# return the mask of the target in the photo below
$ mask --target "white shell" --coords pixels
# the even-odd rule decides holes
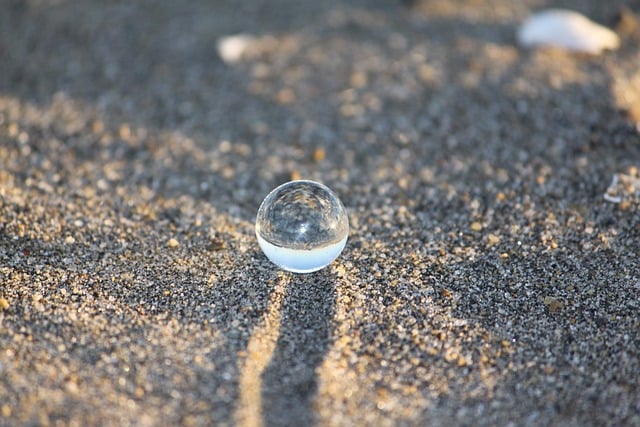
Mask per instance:
[[[607,49],[613,50],[618,48],[620,44],[619,36],[613,31],[590,20],[582,14],[573,11],[560,9],[550,9],[536,13],[520,26],[517,37],[520,44],[526,47],[541,45],[560,47],[567,50],[592,54],[598,54]]]
[[[239,62],[242,58],[242,56],[247,49],[255,40],[254,36],[247,34],[238,34],[231,36],[227,36],[219,38],[216,43],[217,50],[219,55],[224,62],[229,64]]]

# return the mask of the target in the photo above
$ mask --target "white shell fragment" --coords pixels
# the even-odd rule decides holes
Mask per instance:
[[[247,49],[255,40],[254,36],[247,34],[236,34],[238,35],[227,36],[219,38],[216,43],[217,50],[219,55],[224,62],[229,64],[237,62],[241,60],[243,55]]]
[[[517,37],[520,44],[526,47],[531,47],[540,45],[557,47],[576,52],[582,52],[596,55],[607,49],[612,50],[617,49],[620,44],[619,36],[611,30],[592,21],[583,15],[574,11],[559,9],[548,9],[535,14],[522,24],[518,31]]]
[[[622,174],[615,174],[612,179],[612,181],[604,195],[605,200],[612,203],[620,203],[624,201],[635,202],[640,201],[640,178],[634,175]]]

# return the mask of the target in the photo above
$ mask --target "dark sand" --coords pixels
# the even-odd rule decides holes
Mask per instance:
[[[639,1],[443,0],[405,2],[378,0],[167,1],[7,0],[0,1],[0,425],[293,425],[519,425],[640,425],[640,197],[638,189],[640,97],[639,24],[631,11],[618,20],[623,6],[640,12]],[[253,233],[254,212],[269,190],[293,177],[316,179],[332,187],[348,209],[352,229],[347,248],[336,262],[321,272],[301,276],[279,271],[261,254]],[[532,10],[565,4],[618,31],[622,49],[595,57],[549,49],[526,50],[516,46],[515,29]],[[238,63],[225,64],[215,52],[218,37],[242,32],[257,36]],[[610,190],[615,203],[603,198],[615,174],[622,174],[621,184]]]

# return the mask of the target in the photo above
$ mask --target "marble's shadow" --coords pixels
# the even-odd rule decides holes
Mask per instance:
[[[335,310],[336,278],[330,268],[307,275],[297,275],[292,278],[285,295],[281,311],[280,333],[270,362],[262,374],[262,413],[264,425],[269,426],[296,425],[315,425],[315,418],[312,406],[318,387],[316,371],[321,364],[334,339],[333,320]]]

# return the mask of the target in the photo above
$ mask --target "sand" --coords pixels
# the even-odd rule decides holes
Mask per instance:
[[[639,163],[640,83],[638,1],[414,1],[354,0],[192,1],[6,0],[0,4],[0,425],[140,426],[169,425],[307,426],[640,425],[640,276]],[[322,181],[336,192],[349,212],[351,234],[343,254],[325,270],[305,275],[278,271],[260,251],[252,228],[258,206],[269,190],[294,177]],[[621,36],[621,49],[596,57],[554,49],[522,49],[515,40],[516,28],[534,9],[568,6],[615,30]],[[216,51],[221,36],[250,34],[237,60],[224,62]],[[609,189],[615,174],[625,178]]]

